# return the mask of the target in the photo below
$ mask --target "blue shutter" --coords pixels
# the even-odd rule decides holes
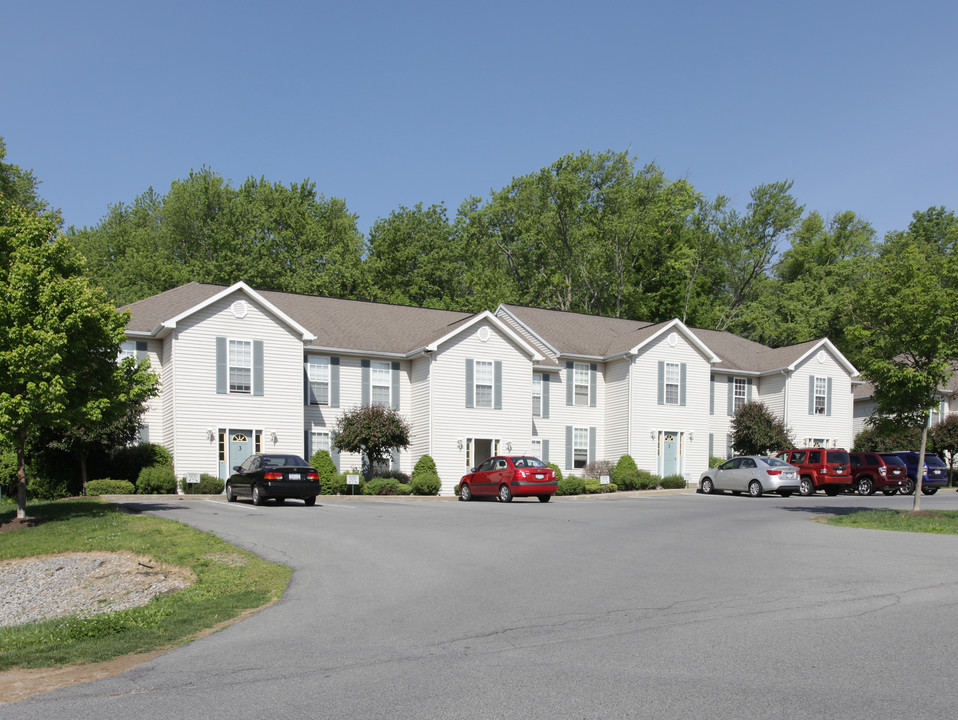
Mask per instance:
[[[810,415],[814,415],[815,411],[814,396],[815,398],[815,377],[810,375],[809,380],[809,409],[808,411]]]
[[[680,406],[686,406],[686,390],[687,368],[687,363],[681,363],[680,368]]]
[[[393,410],[398,410],[400,406],[400,363],[397,361],[393,361],[391,367],[392,373],[391,378],[392,382],[391,401],[391,406]]]
[[[589,437],[588,462],[591,463],[595,461],[596,453],[596,448],[597,430],[594,426],[589,428]]]
[[[710,415],[714,415],[715,395],[715,376],[711,374],[710,379]]]
[[[316,399],[312,390],[309,377],[309,360],[308,356],[304,355],[304,404],[309,405],[315,403]],[[309,454],[305,457],[309,460]]]
[[[494,361],[494,388],[493,409],[500,410],[502,409],[502,361]]]
[[[542,377],[541,416],[544,420],[550,417],[549,411],[550,399],[550,375],[543,372]]]
[[[227,342],[225,337],[215,337],[216,361],[216,394],[227,394]]]
[[[542,457],[540,458],[544,463],[549,464],[549,439],[542,439]]]
[[[709,432],[709,447],[708,452],[710,458],[714,456],[714,434]]]
[[[465,382],[465,394],[466,398],[465,405],[466,408],[474,408],[474,359],[466,359]]]
[[[573,426],[566,426],[565,431],[566,438],[565,461],[565,466],[567,470],[573,468]]]
[[[574,403],[574,363],[566,361],[567,380],[566,387],[566,405],[571,407]]]
[[[829,416],[831,415],[832,383],[832,378],[827,378],[826,403],[826,415]]]
[[[263,341],[259,340],[253,340],[253,396],[264,396],[264,350]]]
[[[749,377],[746,382],[747,382],[747,391],[746,402],[751,402],[752,398],[753,380]]]
[[[727,415],[731,417],[734,413],[734,377],[729,376],[727,380],[728,395],[727,396]]]
[[[370,405],[370,360],[366,359],[361,359],[361,406],[366,407]]]
[[[590,407],[597,407],[597,364],[590,364]]]
[[[148,358],[147,341],[136,341],[135,345],[136,357],[138,361]]]
[[[658,366],[658,389],[657,402],[659,405],[663,405],[665,400],[665,387],[664,389],[665,378],[664,361],[658,361],[657,368]]]
[[[305,453],[304,457],[308,463],[311,462],[312,451],[311,442],[311,433],[309,429],[304,430],[304,445]]]
[[[330,357],[330,376],[329,399],[330,407],[337,408],[340,406],[340,357]]]

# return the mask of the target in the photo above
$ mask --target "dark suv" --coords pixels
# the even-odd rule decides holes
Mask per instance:
[[[827,495],[834,496],[845,490],[853,489],[853,479],[851,471],[849,453],[843,449],[805,448],[788,450],[777,454],[777,458],[799,468],[799,493],[805,497],[814,494],[817,489],[823,489]]]
[[[922,480],[922,493],[926,495],[934,495],[938,489],[947,485],[948,481],[947,467],[943,461],[935,455],[925,452],[925,465]],[[906,487],[900,491],[904,494],[910,494],[914,493],[917,481],[918,453],[909,451],[897,451],[892,453],[901,459],[907,467],[908,482]]]
[[[860,495],[872,495],[876,490],[880,490],[884,495],[893,495],[907,486],[908,481],[906,464],[896,455],[871,452],[850,452],[849,456],[851,461],[851,470],[856,489]]]

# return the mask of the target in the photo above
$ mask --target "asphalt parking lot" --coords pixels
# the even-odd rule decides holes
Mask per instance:
[[[813,522],[815,516],[865,507],[911,508],[911,497],[706,497],[689,492],[510,503],[321,498],[317,507],[228,504],[221,499],[127,499],[140,510],[185,522],[296,569],[283,601],[241,623],[168,653],[120,676],[55,691],[0,708],[0,718],[202,717],[209,718],[944,718],[958,715],[955,606],[958,599],[958,537],[841,529]],[[922,498],[922,509],[958,509],[958,494],[949,491]]]

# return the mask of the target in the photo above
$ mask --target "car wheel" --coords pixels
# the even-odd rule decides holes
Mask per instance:
[[[259,506],[263,504],[264,500],[264,497],[261,490],[259,486],[254,485],[252,489],[252,499],[253,505]]]
[[[511,502],[513,498],[511,488],[506,484],[504,484],[499,487],[498,497],[501,502]]]
[[[800,481],[799,490],[800,495],[805,496],[810,496],[815,494],[816,489],[810,477],[806,476],[803,476]]]
[[[237,498],[232,488],[231,484],[227,481],[225,488],[225,494],[227,502],[235,502]]]
[[[551,495],[542,495],[538,496],[538,498],[541,503],[546,503],[550,501],[551,497]]]
[[[763,490],[761,484],[758,480],[754,480],[749,483],[748,489],[750,496],[758,498],[762,496]]]
[[[712,494],[714,490],[714,486],[712,480],[709,478],[704,478],[702,481],[702,492],[705,494]]]
[[[905,482],[905,484],[901,487],[900,492],[905,495],[910,495],[914,493],[915,489],[915,481],[909,478]]]
[[[316,496],[312,496],[310,497],[304,498],[304,504],[307,506],[315,506],[317,501],[317,500]]]
[[[460,487],[460,493],[459,497],[460,501],[467,502],[472,501],[472,495],[471,490],[468,484],[464,483]]]
[[[938,487],[930,487],[923,485],[921,490],[924,495],[934,495],[938,491]]]
[[[884,488],[883,487],[882,492],[885,496],[890,496],[894,495],[898,492],[898,488]]]
[[[859,494],[863,496],[871,496],[874,492],[874,484],[871,479],[862,476],[857,483],[857,489]]]
[[[782,491],[778,494],[783,498],[787,498],[791,496],[792,492],[790,491]]]

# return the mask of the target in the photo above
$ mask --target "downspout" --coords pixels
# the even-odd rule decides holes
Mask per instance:
[[[630,354],[629,359],[630,363],[628,389],[627,418],[627,453],[630,457],[634,457],[632,452],[633,430],[633,404],[634,400],[633,389],[635,360],[635,356]]]
[[[780,370],[785,378],[784,388],[783,409],[783,423],[787,429],[788,427],[788,397],[789,381],[790,377],[788,371],[785,369]]]

